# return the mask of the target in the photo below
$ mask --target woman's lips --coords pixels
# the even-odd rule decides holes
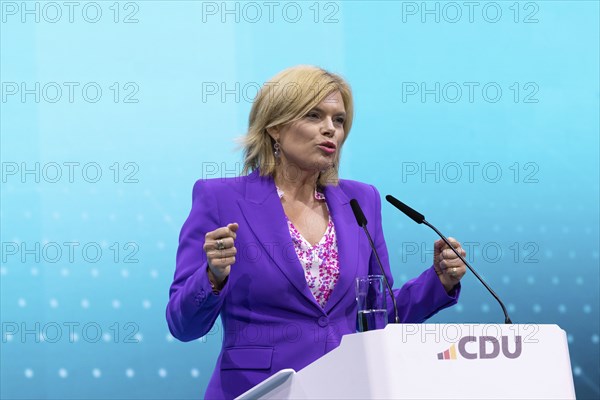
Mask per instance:
[[[319,148],[323,151],[328,154],[332,154],[335,153],[336,149],[335,147],[329,147],[325,145],[318,145]]]

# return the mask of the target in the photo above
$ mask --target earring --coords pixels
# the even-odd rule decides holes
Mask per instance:
[[[274,144],[274,154],[275,158],[279,158],[280,156],[280,145],[278,141],[277,140]]]

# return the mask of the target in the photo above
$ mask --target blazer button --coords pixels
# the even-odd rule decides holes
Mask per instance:
[[[329,325],[329,321],[328,317],[324,316],[322,316],[318,318],[317,322],[320,327],[325,327]]]
[[[206,294],[204,290],[202,288],[197,296],[196,294],[195,301],[198,307],[199,306],[204,302],[204,301],[206,297]]]

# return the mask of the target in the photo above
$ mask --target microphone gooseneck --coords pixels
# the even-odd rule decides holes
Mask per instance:
[[[366,227],[367,223],[367,220],[357,200],[353,198],[350,203],[352,209],[355,217],[359,226],[362,227],[368,239],[370,245],[375,256],[381,271],[385,284],[390,295],[392,300],[394,311],[395,323],[399,323],[399,319],[398,310],[395,297],[386,276],[385,271],[379,257],[371,237]]]
[[[511,320],[504,304],[498,296],[473,268],[457,251],[444,235],[433,225],[426,221],[424,216],[400,201],[391,195],[387,195],[386,200],[416,222],[420,224],[425,224],[437,233],[440,237],[452,250],[465,264],[473,274],[477,278],[496,300],[501,307],[505,318],[505,324],[512,324]]]

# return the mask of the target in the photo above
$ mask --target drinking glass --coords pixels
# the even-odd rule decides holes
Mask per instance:
[[[382,275],[369,275],[356,278],[356,297],[358,308],[358,318],[357,331],[362,332],[385,328],[388,320],[387,315],[385,285]]]

